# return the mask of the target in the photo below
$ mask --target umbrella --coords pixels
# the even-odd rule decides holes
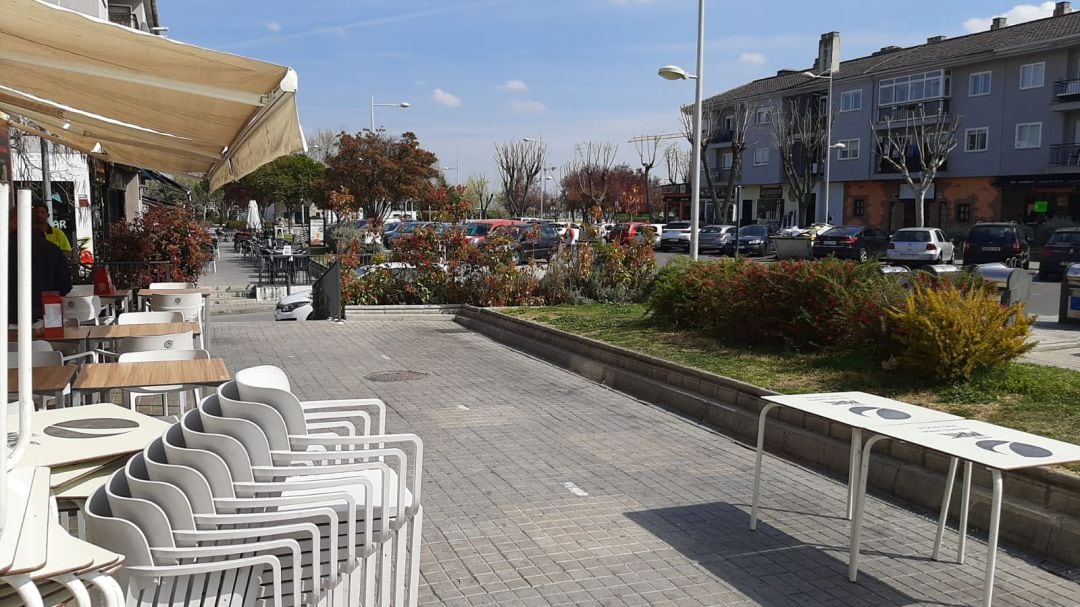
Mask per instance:
[[[247,228],[257,232],[262,230],[262,221],[259,212],[257,202],[254,200],[250,200],[247,216]]]

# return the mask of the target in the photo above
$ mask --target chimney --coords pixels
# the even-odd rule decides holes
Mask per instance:
[[[930,37],[926,40],[928,44],[932,44],[939,43],[945,40],[947,36],[941,35]]]
[[[1053,16],[1058,17],[1066,15],[1071,13],[1072,11],[1070,2],[1057,2],[1054,9]]]
[[[814,73],[820,74],[830,70],[834,73],[838,72],[840,61],[840,34],[836,31],[822,34],[819,43],[819,49],[818,56],[814,65]]]
[[[992,31],[998,30],[1007,26],[1007,18],[1003,17],[994,17],[990,29]]]

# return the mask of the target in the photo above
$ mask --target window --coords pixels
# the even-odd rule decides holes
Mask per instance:
[[[734,130],[734,126],[735,116],[733,115],[726,115],[723,120],[723,130],[730,131]]]
[[[756,108],[755,115],[755,123],[759,125],[767,124],[771,123],[771,108],[767,107]]]
[[[759,148],[754,150],[753,164],[756,166],[764,166],[769,164],[769,148]]]
[[[1045,67],[1045,62],[1035,63],[1022,65],[1020,69],[1020,89],[1040,88],[1044,85]]]
[[[839,144],[843,144],[844,148],[838,149],[837,159],[842,161],[845,160],[854,160],[859,158],[861,139],[848,139],[844,140],[838,141]]]
[[[990,95],[992,86],[992,72],[988,71],[974,73],[969,76],[969,97]]]
[[[1017,124],[1016,130],[1015,149],[1032,149],[1041,147],[1041,140],[1042,122],[1036,123],[1025,123]]]
[[[957,222],[970,222],[971,216],[971,205],[968,203],[958,203],[956,209],[957,207]]]
[[[856,111],[862,109],[862,90],[854,90],[850,91],[841,92],[840,101],[840,112]]]
[[[861,198],[857,198],[853,200],[853,216],[861,217],[865,215],[865,209],[866,203],[865,199]]]
[[[731,169],[733,162],[733,153],[729,152],[721,154],[721,160],[720,158],[721,169]]]
[[[879,106],[886,106],[918,102],[923,100],[940,98],[948,94],[948,76],[944,70],[936,70],[929,72],[886,79],[879,81]]]
[[[988,150],[988,127],[979,127],[965,130],[965,152],[983,152]]]

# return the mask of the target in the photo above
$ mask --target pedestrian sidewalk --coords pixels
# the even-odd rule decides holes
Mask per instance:
[[[216,263],[216,272],[211,266],[199,280],[199,285],[211,288],[210,311],[212,315],[247,312],[273,309],[274,302],[259,302],[251,296],[252,290],[259,280],[258,273],[254,264],[245,259],[238,253],[234,251],[233,242],[220,242],[219,249],[219,256]]]
[[[1021,358],[1022,362],[1027,362],[1070,369],[1080,371],[1080,325],[1075,325],[1059,323],[1057,316],[1039,316],[1032,329],[1032,337],[1031,341],[1036,342],[1035,348]]]

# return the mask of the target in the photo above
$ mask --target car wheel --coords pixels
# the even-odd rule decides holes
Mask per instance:
[[[866,248],[860,248],[857,253],[856,257],[857,261],[861,263],[869,260],[869,254]]]

